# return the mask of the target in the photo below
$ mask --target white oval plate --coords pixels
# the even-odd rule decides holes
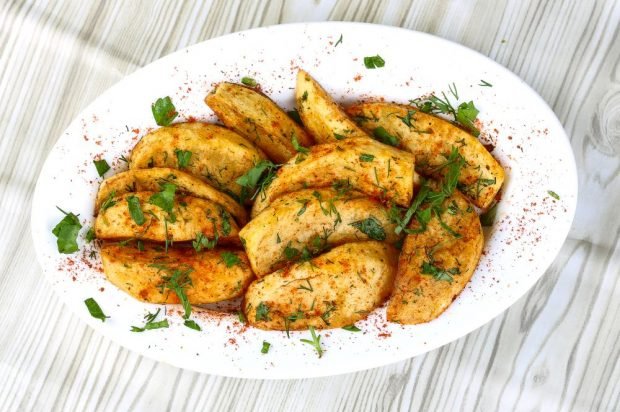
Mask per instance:
[[[56,143],[42,170],[33,198],[32,231],[37,255],[47,279],[66,304],[88,324],[114,341],[146,356],[184,368],[220,375],[251,378],[306,378],[344,373],[375,367],[409,358],[446,344],[478,328],[509,307],[541,277],[558,252],[570,228],[575,209],[577,192],[576,168],[568,139],[554,114],[542,99],[519,78],[484,56],[459,45],[426,34],[384,26],[349,23],[314,23],[276,26],[232,34],[198,44],[165,57],[123,79],[84,110]],[[99,257],[88,257],[93,247],[84,243],[83,236],[93,221],[93,203],[100,180],[91,160],[100,155],[114,166],[106,177],[125,169],[119,157],[127,154],[140,137],[156,126],[149,106],[159,97],[170,96],[180,113],[178,121],[192,119],[215,121],[214,115],[202,101],[217,81],[239,81],[242,76],[254,77],[274,100],[287,109],[292,109],[296,68],[305,67],[339,102],[347,103],[373,97],[402,102],[432,92],[448,91],[448,84],[456,84],[461,100],[473,100],[479,109],[483,138],[495,145],[493,153],[506,168],[508,176],[495,225],[487,234],[482,259],[469,285],[443,315],[428,324],[405,326],[385,322],[385,309],[376,310],[366,321],[359,322],[360,334],[338,329],[321,332],[325,355],[320,360],[312,348],[298,339],[308,337],[308,332],[292,332],[289,340],[284,333],[243,328],[234,315],[219,315],[204,309],[194,316],[202,328],[202,333],[185,328],[175,306],[167,307],[170,328],[137,333],[130,332],[130,325],[143,325],[143,315],[160,306],[140,303],[108,283],[101,271]],[[80,252],[72,255],[59,255],[51,230],[63,216],[54,206],[79,214],[84,227],[80,235]],[[93,296],[110,318],[104,323],[91,317],[82,301]],[[362,58],[378,54],[385,59],[385,68],[366,70]],[[263,340],[272,343],[267,355],[260,352]],[[550,190],[560,195],[559,201],[548,194]],[[482,79],[494,86],[479,86]]]

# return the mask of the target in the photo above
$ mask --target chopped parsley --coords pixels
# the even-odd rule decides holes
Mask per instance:
[[[343,42],[343,36],[341,33],[340,36],[338,40],[335,44],[334,47],[336,47]]]
[[[316,334],[315,332],[315,328],[313,326],[309,326],[309,332],[310,330],[312,340],[306,339],[300,339],[301,342],[306,343],[310,345],[315,349],[317,353],[319,358],[321,358],[323,354],[323,350],[321,346],[320,341],[321,336]]]
[[[298,153],[307,154],[309,153],[309,149],[305,147],[302,146],[299,142],[296,135],[294,134],[293,133],[291,140],[293,147]]]
[[[240,185],[244,189],[240,197],[241,203],[244,203],[245,200],[249,198],[254,199],[259,193],[263,193],[267,186],[272,182],[275,177],[277,169],[281,166],[275,164],[268,160],[262,160],[250,169],[243,175],[236,179],[236,183]]]
[[[93,162],[100,177],[102,177],[106,172],[110,170],[110,166],[109,165],[105,159],[102,159],[98,160],[93,160]]]
[[[100,211],[104,211],[113,206],[118,202],[113,198],[116,196],[116,191],[112,191],[101,205],[100,207]]]
[[[201,328],[194,320],[190,319],[186,319],[184,322],[184,326],[197,331],[201,331],[202,330]]]
[[[214,239],[210,239],[199,231],[196,235],[196,239],[191,243],[196,252],[200,252],[204,249],[212,249],[216,246],[219,239],[219,236],[217,232],[215,234]]]
[[[484,87],[492,87],[494,86],[490,83],[486,81],[481,79],[480,82],[479,86]]]
[[[234,253],[229,251],[225,251],[221,253],[222,262],[223,261],[228,269],[236,265],[237,265],[241,264],[241,259]]]
[[[395,146],[399,146],[400,142],[397,137],[391,134],[383,127],[379,126],[373,130],[374,137],[383,143],[388,145]]]
[[[382,241],[386,239],[386,233],[380,222],[373,216],[371,216],[363,220],[357,221],[349,224],[361,232],[365,234],[370,238],[374,240]]]
[[[158,98],[155,103],[153,103],[151,107],[153,116],[155,120],[157,125],[162,126],[167,126],[171,124],[174,119],[179,115],[176,109],[169,96],[162,98]]]
[[[365,67],[368,69],[372,69],[384,67],[385,63],[384,59],[380,56],[378,55],[374,55],[376,56],[368,56],[363,59]]]
[[[134,222],[138,225],[142,225],[146,222],[144,215],[142,211],[138,197],[132,195],[127,198],[128,208],[131,216]]]
[[[310,201],[307,199],[297,199],[297,202],[303,205],[297,213],[297,216],[300,216],[304,214],[307,208],[307,205]],[[279,239],[279,234],[278,237]],[[279,241],[278,243],[280,243]]]
[[[87,298],[84,302],[89,312],[92,317],[100,320],[105,323],[105,319],[110,317],[104,314],[101,308],[97,302],[92,298]]]
[[[96,234],[93,227],[89,227],[85,236],[85,239],[87,243],[89,243],[96,239]]]
[[[375,156],[370,154],[368,154],[364,153],[360,155],[359,158],[361,162],[371,162],[373,161]]]
[[[346,138],[346,136],[334,132],[334,138],[337,140],[342,140]]]
[[[162,283],[159,285],[161,294],[167,289],[173,291],[177,296],[184,309],[184,319],[188,319],[191,314],[191,305],[186,293],[186,288],[192,285],[190,274],[194,269],[187,265],[180,266],[176,268],[172,268],[162,264],[152,264],[148,266],[158,269],[158,272],[163,271],[168,275],[162,277]]]
[[[185,150],[175,149],[175,154],[177,158],[178,169],[183,169],[189,166],[190,160],[192,156],[192,152],[190,151]]]
[[[81,223],[79,221],[78,216],[72,213],[68,213],[57,207],[65,216],[54,228],[52,232],[57,238],[57,247],[59,252],[65,254],[70,254],[79,250],[77,242],[77,237],[79,232],[82,227]]]
[[[176,189],[177,191],[177,186],[171,183],[163,183],[161,186],[162,190],[152,195],[149,199],[149,203],[159,207],[168,213],[171,222],[174,222],[176,220],[173,213],[173,209]]]
[[[556,192],[549,190],[546,192],[552,197],[557,200],[560,200],[560,197]]]
[[[449,269],[444,269],[437,266],[434,263],[431,258],[431,261],[424,261],[421,266],[421,273],[427,275],[431,275],[435,279],[439,281],[446,281],[450,283],[454,281],[453,275],[460,274],[460,270],[456,267]]]
[[[161,310],[162,309],[157,309],[157,311],[153,313],[147,313],[144,318],[146,322],[144,326],[140,327],[132,326],[131,329],[132,332],[143,332],[146,330],[151,330],[163,328],[168,328],[169,326],[168,320],[164,319],[160,321],[154,322]]]
[[[244,76],[243,78],[242,76],[241,83],[243,84],[250,87],[256,87],[258,83],[257,84],[256,80],[250,77]]]
[[[362,330],[357,327],[358,326],[352,325],[347,325],[341,328],[350,332],[359,332]]]
[[[267,354],[269,351],[271,344],[269,342],[265,341],[263,341],[261,351],[262,354]]]
[[[256,308],[255,316],[255,320],[258,321],[270,321],[271,319],[269,315],[269,311],[270,311],[269,307],[263,302],[261,302]]]

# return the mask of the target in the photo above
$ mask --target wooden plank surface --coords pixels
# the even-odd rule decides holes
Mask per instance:
[[[0,10],[0,183],[0,410],[295,410],[422,410],[426,411],[459,410],[493,411],[620,410],[620,217],[620,2],[613,0],[522,1],[500,0],[456,1],[215,1],[193,2],[151,1],[3,1]],[[516,73],[541,94],[556,112],[570,136],[579,169],[580,196],[576,219],[568,241],[548,272],[526,296],[494,321],[458,341],[419,357],[377,369],[336,377],[295,381],[259,381],[223,378],[186,371],[137,356],[93,332],[65,309],[44,280],[36,262],[29,229],[30,207],[35,181],[47,153],[72,119],[91,101],[125,75],[174,50],[222,34],[276,23],[325,20],[365,21],[405,27],[438,35],[480,51]]]

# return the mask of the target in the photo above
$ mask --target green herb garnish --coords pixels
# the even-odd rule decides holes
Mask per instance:
[[[370,216],[369,218],[351,223],[350,225],[354,227],[372,239],[382,241],[386,239],[386,233],[380,222],[373,216]]]
[[[243,84],[250,87],[254,87],[258,84],[255,79],[254,79],[250,77],[242,77],[241,82]]]
[[[242,264],[241,263],[241,259],[234,253],[227,251],[225,251],[221,253],[222,262],[223,261],[228,269],[236,265]]]
[[[72,213],[68,213],[57,207],[65,216],[54,228],[52,232],[57,238],[57,247],[59,252],[65,254],[70,254],[79,250],[77,239],[78,234],[82,226],[77,216]]]
[[[192,156],[192,152],[190,151],[185,150],[175,149],[175,154],[177,158],[177,160],[178,168],[181,169],[186,168],[189,164],[190,160]]]
[[[261,353],[266,354],[268,353],[271,345],[269,342],[265,341],[263,341],[261,351]]]
[[[452,283],[454,279],[453,276],[454,275],[460,274],[460,270],[456,267],[449,269],[443,269],[433,264],[435,263],[431,260],[430,262],[424,261],[421,267],[421,274],[431,275],[435,279],[439,281],[446,281]]]
[[[497,212],[498,203],[494,203],[484,214],[480,215],[480,221],[482,225],[483,226],[488,227],[492,226],[496,218]]]
[[[271,319],[269,315],[269,311],[270,311],[269,307],[263,302],[261,302],[256,308],[255,316],[255,320],[258,321],[270,321]]]
[[[155,103],[153,103],[151,107],[153,115],[157,125],[162,126],[167,126],[171,124],[174,119],[179,115],[176,109],[169,96],[165,96],[167,97],[157,99]]]
[[[137,225],[143,225],[145,222],[145,218],[141,208],[139,199],[136,196],[132,195],[127,197],[127,201],[130,214],[132,218]]]
[[[184,319],[188,319],[191,314],[191,305],[188,299],[185,289],[193,284],[192,283],[190,276],[194,269],[186,265],[176,268],[172,268],[162,264],[152,264],[148,266],[158,269],[158,271],[164,271],[168,276],[162,277],[162,283],[159,285],[161,293],[166,289],[173,291],[177,296],[184,309]]]
[[[281,166],[275,164],[268,160],[260,160],[254,167],[250,169],[243,175],[236,179],[236,183],[246,189],[245,194],[243,192],[240,200],[242,204],[248,198],[254,199],[259,193],[263,193],[267,186],[272,182],[275,177],[277,169]]]
[[[320,340],[321,336],[316,334],[315,332],[315,328],[313,326],[309,326],[309,332],[310,330],[312,340],[304,339],[300,339],[301,342],[306,343],[310,345],[315,349],[317,353],[319,358],[321,358],[323,354],[323,350],[321,347]]]
[[[204,249],[212,249],[216,246],[219,239],[219,235],[216,231],[215,234],[214,239],[210,239],[199,231],[196,235],[196,239],[191,243],[196,252],[200,252]]]
[[[343,39],[343,35],[341,34],[338,40],[335,44],[334,47],[336,47],[340,44],[342,43]]]
[[[293,147],[298,153],[307,154],[309,153],[309,149],[305,147],[304,147],[299,143],[296,135],[294,134],[293,133],[291,140]]]
[[[92,317],[100,320],[105,323],[105,319],[110,317],[104,314],[101,308],[97,302],[92,298],[87,298],[84,302],[89,312]]]
[[[85,239],[87,243],[89,243],[96,239],[96,234],[93,227],[89,227],[85,236]]]
[[[151,330],[163,328],[169,328],[168,320],[166,319],[156,322],[154,321],[160,312],[161,309],[157,309],[157,311],[153,313],[147,313],[144,318],[147,323],[142,327],[131,326],[131,332],[142,332],[146,330]]]
[[[170,220],[172,223],[176,220],[173,213],[173,209],[176,189],[177,191],[177,186],[171,183],[163,183],[161,186],[162,190],[152,195],[149,199],[149,203],[159,207],[168,213]]]
[[[194,320],[190,319],[186,319],[184,322],[184,326],[197,331],[201,331],[201,328]]]
[[[93,160],[94,164],[99,175],[101,178],[107,171],[111,170],[109,165],[105,159],[102,159],[98,160]]]
[[[393,146],[397,147],[400,143],[399,139],[395,136],[391,134],[383,127],[379,126],[373,130],[374,137],[383,143]]]
[[[348,325],[341,328],[343,329],[352,332],[359,332],[362,330],[357,327],[358,326],[352,325]]]
[[[384,67],[385,63],[384,59],[380,56],[378,55],[374,55],[376,56],[368,56],[363,59],[365,67],[368,69],[372,69]]]
[[[371,162],[373,161],[375,156],[370,154],[368,154],[364,153],[360,155],[359,158],[361,162]]]
[[[478,85],[480,86],[485,87],[493,87],[493,85],[486,81],[481,79],[480,82],[482,82]]]
[[[550,190],[549,189],[547,193],[552,197],[557,200],[560,200],[560,196],[555,192]]]
[[[302,124],[302,120],[298,111],[296,110],[298,109],[293,109],[295,110],[287,111],[287,113],[296,123],[301,125]]]

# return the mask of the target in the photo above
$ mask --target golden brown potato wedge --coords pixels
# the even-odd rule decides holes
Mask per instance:
[[[269,98],[255,90],[238,84],[224,82],[217,85],[213,92],[205,98],[205,102],[216,114],[224,124],[249,140],[259,147],[273,160],[279,163],[287,161],[297,153],[292,142],[294,136],[300,145],[306,147],[313,144],[312,138],[280,108]]]
[[[177,192],[194,197],[213,201],[224,207],[235,219],[241,225],[247,224],[248,216],[247,211],[231,197],[219,191],[204,181],[190,174],[171,168],[153,168],[149,169],[134,169],[119,173],[104,180],[99,188],[97,195],[95,210],[98,214],[99,207],[113,192],[115,196],[130,192],[151,191],[159,191],[162,183],[171,183],[177,185]]]
[[[460,173],[459,188],[477,207],[486,208],[493,202],[504,181],[505,175],[504,170],[477,138],[446,120],[419,111],[413,106],[378,102],[360,104],[348,108],[347,112],[353,117],[359,119],[361,126],[371,134],[377,128],[382,127],[390,134],[400,139],[401,147],[415,155],[416,172],[437,178],[442,176],[446,169],[441,167],[453,146],[457,149],[466,162]]]
[[[317,188],[330,186],[335,182],[347,182],[355,189],[370,197],[391,201],[403,207],[409,206],[415,186],[419,185],[419,178],[414,169],[414,158],[412,154],[381,143],[366,137],[343,140],[314,146],[307,155],[301,154],[292,159],[280,168],[276,177],[263,193],[258,194],[252,210],[252,217],[256,216],[279,196],[305,188]]]
[[[254,272],[257,276],[261,277],[305,256],[316,255],[330,247],[345,243],[375,239],[393,244],[401,238],[394,232],[396,224],[390,221],[386,207],[376,200],[358,194],[346,194],[330,189],[307,189],[283,195],[275,201],[239,232]]]
[[[363,318],[382,303],[391,291],[397,263],[398,253],[394,247],[385,243],[376,241],[367,241],[341,245],[324,254],[309,261],[295,264],[286,269],[282,269],[253,282],[246,292],[243,306],[248,322],[252,325],[262,329],[291,330],[307,329],[310,325],[316,328],[334,328],[350,325]]]
[[[142,169],[156,167],[166,167],[179,169],[205,180],[215,188],[231,195],[239,196],[241,192],[241,187],[235,183],[236,179],[244,174],[258,162],[266,156],[252,144],[234,132],[223,127],[213,124],[195,122],[193,123],[181,123],[157,129],[143,137],[134,148],[131,154],[129,165],[131,169]],[[187,151],[191,152],[187,166],[181,169],[177,155],[178,151]]]
[[[175,196],[173,210],[174,220],[164,209],[149,202],[154,192],[125,193],[116,197],[110,197],[102,207],[95,221],[95,233],[97,238],[107,240],[138,239],[159,242],[175,242],[190,241],[196,239],[198,232],[212,240],[217,234],[219,239],[218,243],[239,245],[238,226],[223,207],[209,200],[201,199],[189,196]],[[139,226],[131,216],[128,200],[132,196],[138,199],[144,218],[144,223]]]
[[[450,206],[451,213],[444,212],[441,217],[444,223],[461,237],[456,237],[445,229],[436,217],[432,218],[424,232],[406,236],[400,256],[394,290],[388,304],[387,320],[404,324],[415,324],[427,322],[436,318],[453,302],[469,281],[473,274],[480,258],[484,241],[479,218],[468,200],[456,190],[453,195],[445,200],[443,204],[444,210]],[[408,227],[412,229],[420,229],[419,223],[415,221]]]
[[[117,244],[106,244],[100,249],[104,272],[109,281],[125,292],[139,300],[152,303],[179,303],[179,299],[175,292],[165,287],[166,277],[170,277],[176,269],[186,273],[192,283],[184,289],[191,304],[207,304],[235,298],[241,295],[254,278],[244,252],[228,249],[216,249],[197,253],[192,249],[184,249],[170,248],[166,254],[162,247],[146,246],[142,251],[130,246],[121,246]]]
[[[326,143],[340,140],[350,137],[368,137],[367,133],[363,130],[352,120],[348,116],[342,108],[329,96],[319,83],[303,70],[299,70],[297,77],[295,96],[299,113],[304,125],[317,143]]]

